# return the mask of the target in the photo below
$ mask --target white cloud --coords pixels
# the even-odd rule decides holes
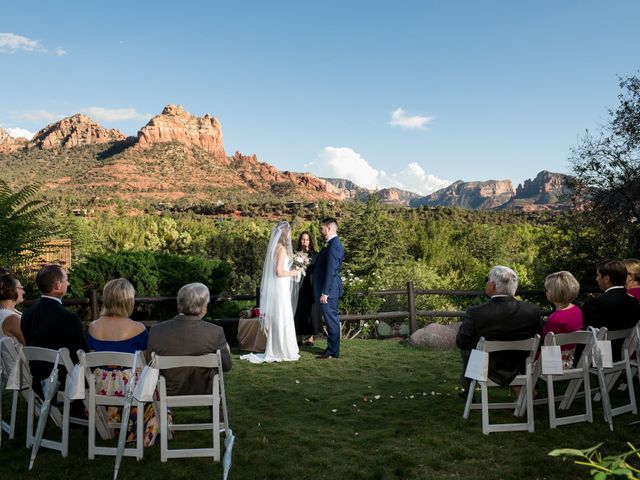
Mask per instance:
[[[11,112],[10,113],[13,117],[20,120],[29,121],[44,121],[49,122],[56,121],[60,119],[65,117],[65,115],[60,113],[52,112],[44,110],[37,110],[33,111]]]
[[[31,140],[35,134],[35,133],[23,128],[15,127],[17,128],[7,128],[5,129],[6,131],[11,137],[16,138],[23,137],[21,138],[26,138],[27,140]]]
[[[145,114],[137,112],[134,108],[118,108],[112,109],[101,107],[90,107],[83,110],[83,111],[95,119],[106,121],[142,120],[147,120],[151,118],[152,114]]]
[[[39,42],[17,34],[9,33],[0,33],[0,52],[14,53],[20,50],[35,52],[46,52],[46,50]]]
[[[359,154],[350,148],[344,147],[334,147],[328,146],[321,151],[315,161],[305,165],[317,176],[333,178],[344,178],[350,180],[359,186],[370,189],[377,189],[394,187],[424,195],[431,193],[452,183],[451,182],[426,173],[424,169],[416,163],[411,163],[401,170],[390,173],[375,169],[371,164]]]
[[[414,192],[423,195],[427,195],[445,187],[453,183],[449,180],[442,179],[431,174],[427,174],[423,168],[417,162],[412,162],[407,165],[402,170],[388,174],[384,174],[381,178],[381,183],[389,187],[393,187]]]
[[[325,177],[346,178],[363,187],[372,189],[378,186],[377,181],[381,172],[372,167],[362,156],[350,148],[327,146],[319,154],[317,160],[307,165],[313,169],[313,173],[319,176]]]
[[[0,34],[0,52],[13,54],[19,51],[35,52],[42,53],[51,53],[57,56],[64,56],[67,52],[62,47],[58,47],[51,52],[37,40],[34,40],[24,36],[15,34],[13,33],[5,32]]]
[[[425,128],[426,125],[432,121],[434,117],[428,117],[416,115],[414,116],[408,116],[406,111],[402,108],[398,108],[391,112],[391,116],[390,125],[395,126],[406,129],[418,129]]]

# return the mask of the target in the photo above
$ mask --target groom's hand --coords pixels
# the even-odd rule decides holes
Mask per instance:
[[[328,302],[328,295],[324,294],[323,293],[320,297],[320,303],[323,304],[327,304]]]

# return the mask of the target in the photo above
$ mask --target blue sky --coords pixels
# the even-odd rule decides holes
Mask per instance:
[[[168,103],[180,104],[193,114],[211,113],[221,121],[227,153],[253,154],[283,170],[308,171],[323,176],[342,176],[368,187],[398,186],[425,194],[456,180],[511,179],[516,185],[544,170],[570,173],[567,157],[586,129],[595,130],[607,121],[607,109],[616,105],[619,91],[617,75],[637,74],[640,67],[640,0],[438,1],[213,1],[57,2],[24,0],[0,3],[0,127],[14,133],[24,130],[34,132],[62,117],[83,111],[103,125],[133,135]]]

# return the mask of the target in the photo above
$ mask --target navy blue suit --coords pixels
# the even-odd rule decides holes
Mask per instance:
[[[318,254],[313,271],[313,276],[312,281],[315,300],[319,303],[327,327],[328,337],[328,343],[326,354],[336,358],[339,357],[340,343],[340,325],[338,315],[338,301],[343,292],[340,274],[341,265],[344,259],[344,249],[338,237],[334,236]],[[324,294],[328,296],[328,303],[324,304],[320,302],[320,296]]]

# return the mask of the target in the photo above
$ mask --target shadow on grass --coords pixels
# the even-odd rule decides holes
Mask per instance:
[[[598,403],[594,404],[594,423],[570,425],[549,430],[546,405],[535,408],[535,433],[517,432],[482,435],[480,412],[474,411],[467,422],[462,417],[464,403],[458,396],[457,380],[461,366],[458,352],[414,348],[395,340],[379,341],[343,340],[340,360],[316,361],[314,352],[325,347],[324,341],[301,349],[301,361],[255,365],[238,359],[238,351],[233,354],[233,369],[225,377],[232,429],[236,435],[231,479],[436,479],[440,478],[527,479],[560,479],[585,478],[585,472],[568,461],[547,456],[553,448],[586,448],[605,441],[604,454],[624,451],[626,441],[636,441],[640,428],[629,424],[638,418],[632,414],[615,418],[615,432],[611,433],[602,420],[602,411]],[[85,479],[111,478],[114,462],[112,457],[100,457],[93,461],[86,460],[86,436],[73,430],[69,457],[65,459],[55,452],[42,449],[32,473],[27,472],[28,452],[24,447],[24,402],[21,402],[19,433],[13,441],[3,437],[0,467],[2,478]],[[161,464],[157,445],[146,449],[143,462],[124,458],[119,478],[177,479],[182,478],[221,478],[222,467],[207,459],[177,459]],[[179,432],[175,440],[184,446],[205,446],[210,437],[205,431],[192,434]],[[513,421],[511,414],[498,412],[495,420]]]

